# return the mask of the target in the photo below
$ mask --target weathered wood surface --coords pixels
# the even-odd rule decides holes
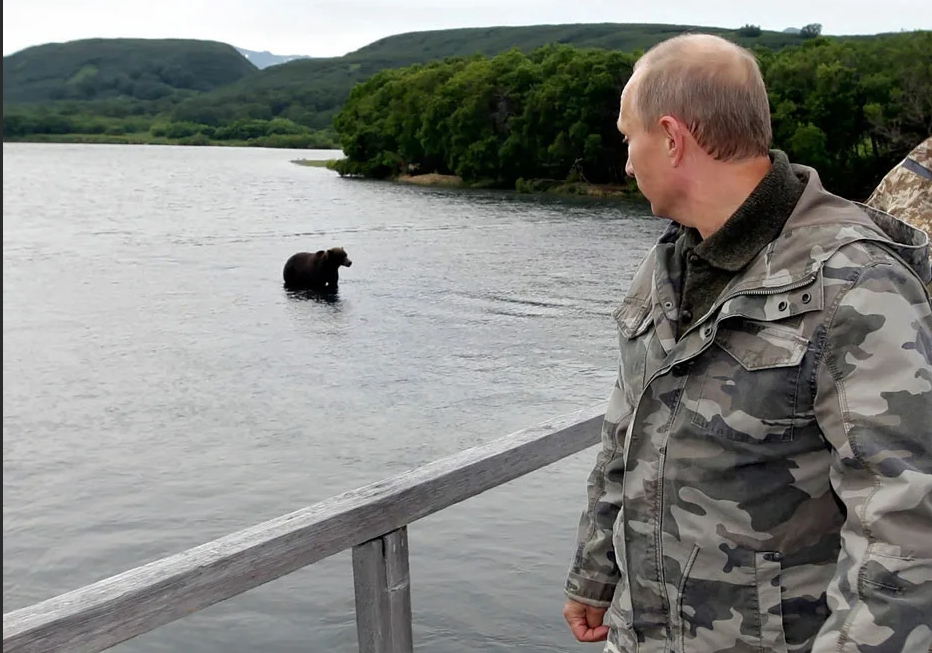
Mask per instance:
[[[357,630],[360,653],[413,653],[413,642],[407,528],[403,527],[382,537],[353,547],[353,565]]]
[[[410,523],[576,453],[598,442],[605,403],[558,417],[388,479],[341,494],[305,508],[22,609],[3,614],[3,653],[43,653],[47,652],[96,653],[273,580],[353,546],[378,538]]]
[[[386,571],[386,588],[389,619],[391,626],[391,651],[395,653],[413,653],[413,632],[407,526],[387,534],[382,539]]]

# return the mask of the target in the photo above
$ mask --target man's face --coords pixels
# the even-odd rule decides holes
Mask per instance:
[[[628,153],[625,170],[628,175],[635,177],[638,188],[650,202],[652,212],[659,216],[670,217],[670,203],[672,199],[672,170],[666,148],[664,135],[660,129],[648,130],[635,114],[632,105],[632,99],[637,87],[636,73],[629,81],[622,93],[617,127],[623,135],[628,146]]]

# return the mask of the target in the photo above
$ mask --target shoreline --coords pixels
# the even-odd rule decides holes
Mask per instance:
[[[197,135],[174,139],[165,137],[155,137],[143,132],[137,134],[110,135],[106,134],[35,134],[19,137],[3,137],[3,143],[77,144],[109,144],[179,146],[234,147],[258,147],[280,149],[309,150],[332,150],[339,153],[340,147],[331,143],[310,142],[306,145],[277,144],[268,138],[243,140],[217,140]]]
[[[604,199],[643,200],[643,197],[632,180],[628,185],[610,184],[596,184],[588,182],[551,179],[528,179],[518,178],[514,188],[501,188],[504,190],[521,194],[547,194],[568,197],[586,197]],[[432,172],[417,174],[404,174],[385,179],[384,181],[428,187],[475,189],[498,188],[493,182],[482,180],[472,183],[464,182],[460,176]],[[309,167],[326,168],[339,173],[335,166],[339,159],[316,160],[312,159],[294,159],[293,164]]]
[[[546,179],[534,179],[526,180],[522,178],[517,181],[514,189],[506,189],[521,194],[537,194],[541,193],[554,195],[591,197],[603,199],[639,199],[641,194],[630,186],[607,184],[594,184],[589,182]],[[429,187],[478,188],[490,188],[494,186],[488,182],[466,183],[459,176],[434,173],[425,173],[413,175],[401,175],[391,180],[396,182]]]

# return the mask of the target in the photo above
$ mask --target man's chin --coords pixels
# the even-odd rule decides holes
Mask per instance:
[[[674,218],[671,218],[670,213],[661,206],[650,202],[651,213],[655,217],[664,219],[669,220],[674,220]]]

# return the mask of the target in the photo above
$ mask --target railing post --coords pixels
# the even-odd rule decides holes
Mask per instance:
[[[353,546],[352,559],[354,578],[357,631],[360,653],[413,653],[413,645],[407,529],[406,525],[381,537]]]

